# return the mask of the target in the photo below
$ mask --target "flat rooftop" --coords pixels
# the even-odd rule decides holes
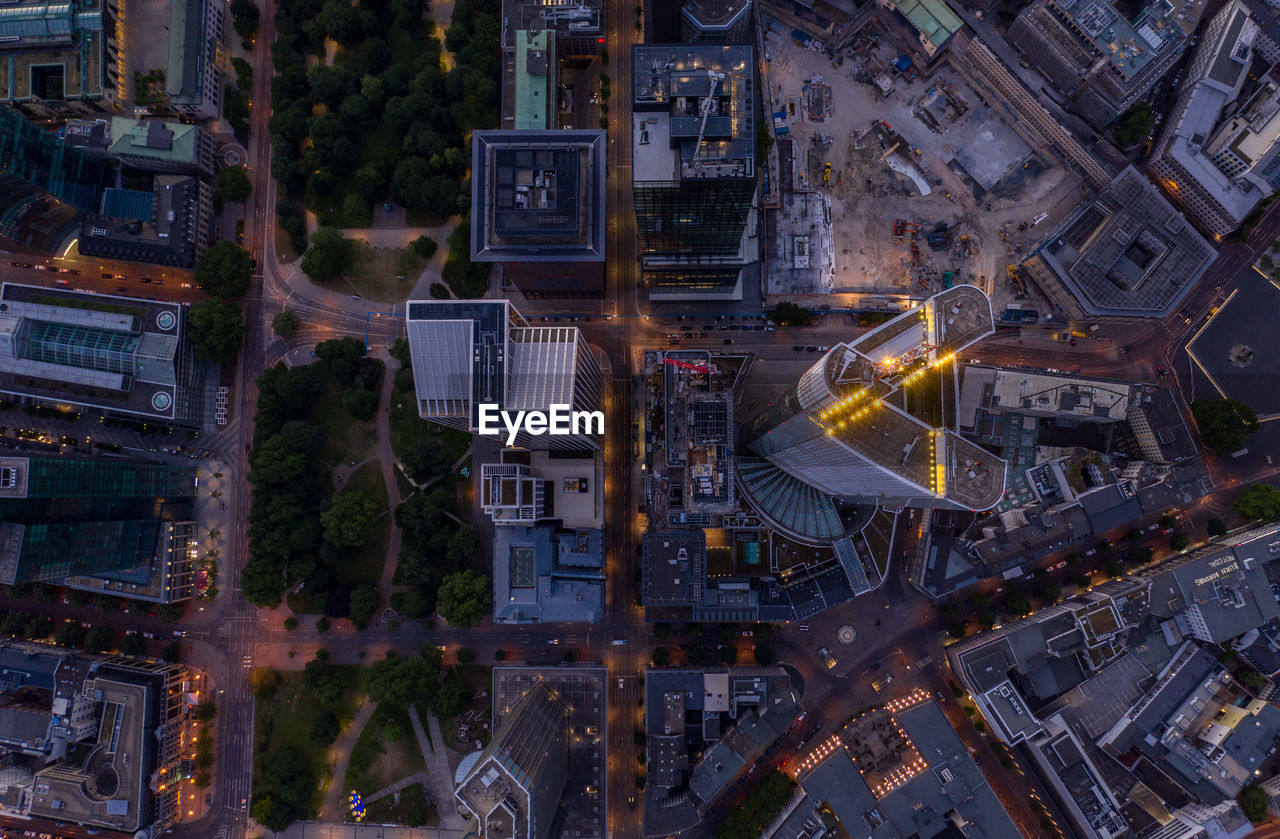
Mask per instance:
[[[1218,255],[1211,246],[1145,176],[1130,165],[1093,201],[1083,205],[1061,226],[1047,237],[1030,258],[1039,257],[1089,314],[1156,316],[1169,313]]]
[[[641,182],[693,179],[754,179],[756,162],[755,108],[756,104],[754,47],[748,46],[671,44],[633,46],[633,119],[634,181]]]
[[[473,137],[472,200],[477,212],[473,213],[471,257],[477,261],[563,262],[603,261],[605,250],[605,132],[601,130],[476,131]]]
[[[1107,57],[1112,71],[1126,78],[1137,75],[1169,42],[1183,38],[1183,30],[1172,14],[1174,7],[1166,0],[1156,0],[1141,11],[1131,24],[1116,7],[1104,0],[1075,0],[1075,2],[1057,2],[1054,6],[1074,24],[1073,28],[1082,33]]]

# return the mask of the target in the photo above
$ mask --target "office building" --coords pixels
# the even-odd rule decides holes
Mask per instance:
[[[0,108],[0,173],[14,176],[43,191],[53,198],[83,211],[95,210],[102,191],[108,181],[109,171],[102,162],[80,152],[52,133],[48,132],[10,108]]]
[[[682,41],[689,43],[715,43],[742,44],[751,42],[750,29],[752,0],[687,0],[681,8],[680,32]]]
[[[539,681],[513,701],[499,722],[495,713],[495,736],[463,778],[456,791],[458,801],[479,820],[481,836],[508,837],[515,839],[550,839],[552,825],[568,773],[569,709],[556,691]]]
[[[1092,0],[1036,0],[1021,10],[1006,34],[1006,40],[1070,102],[1067,107],[1099,130],[1144,97],[1161,77],[1169,71],[1183,53],[1199,16],[1196,5],[1174,6],[1161,0],[1149,3],[1134,14],[1134,5]]]
[[[499,462],[480,465],[480,507],[499,526],[529,526],[548,522],[571,528],[597,529],[603,527],[603,458],[593,451],[580,459],[521,449],[502,449]]]
[[[1237,0],[1227,5],[1210,20],[1186,69],[1178,96],[1168,115],[1147,163],[1149,170],[1203,231],[1220,237],[1236,229],[1256,206],[1280,187],[1280,85],[1276,69],[1258,73],[1263,36],[1244,4]]]
[[[180,665],[85,654],[50,646],[0,640],[0,733],[0,759],[3,763],[4,804],[7,814],[59,822],[138,835],[162,834],[179,819],[191,762],[183,754],[183,733],[188,701],[198,701],[199,680]]]
[[[106,415],[193,428],[212,427],[211,392],[217,388],[217,367],[197,361],[186,333],[185,309],[180,304],[120,297],[112,298],[112,312],[100,311],[99,295],[7,283],[0,290],[0,393],[9,393],[31,403],[57,407],[71,405],[99,411]]]
[[[408,335],[419,415],[444,425],[476,433],[481,405],[496,406],[495,411],[549,411],[553,405],[566,405],[572,411],[586,414],[603,411],[603,380],[598,360],[576,326],[531,326],[507,300],[470,300],[466,301],[409,301],[406,305]],[[521,429],[514,445],[533,449],[600,450],[602,441],[591,421],[578,425],[578,432],[566,435],[532,435]],[[505,428],[500,435],[507,440]]]
[[[546,31],[554,38],[556,55],[561,59],[591,58],[606,51],[608,7],[600,0],[503,0],[503,18],[511,22],[504,29],[504,51],[509,51],[514,45],[515,33],[522,31],[534,32]]]
[[[213,232],[213,187],[205,181],[186,175],[157,175],[154,180],[153,191],[109,188],[104,191],[100,211],[85,216],[81,226],[79,249],[83,255],[108,259],[140,262],[179,268],[192,268],[211,243]]]
[[[517,124],[542,124],[545,130],[518,130],[478,131],[473,134],[471,257],[476,262],[499,262],[504,286],[512,286],[528,297],[600,297],[604,295],[605,265],[605,158],[606,136],[603,130],[555,130],[556,84],[517,90],[527,95],[516,103]],[[547,73],[547,57],[544,53],[537,63]],[[536,50],[525,49],[526,60],[533,61]],[[543,32],[544,47],[552,42]],[[530,91],[541,94],[528,100]],[[520,102],[533,101],[527,108]]]
[[[646,45],[633,47],[632,135],[633,145],[633,191],[642,277],[651,299],[742,299],[742,268],[757,260],[753,207],[756,195],[755,60],[753,46],[699,45]]]
[[[1129,166],[1092,200],[1081,205],[1063,224],[1047,236],[1023,262],[1020,269],[1073,319],[1104,317],[1128,320],[1165,317],[1179,306],[1217,256],[1215,250],[1146,178]]]
[[[501,526],[494,529],[493,570],[494,620],[499,623],[525,624],[578,622],[596,623],[602,620],[604,611],[605,562],[603,529],[567,528],[547,524],[532,526]]]
[[[776,820],[761,834],[762,839],[809,839],[831,835],[863,836],[878,839],[978,836],[988,839],[1016,839],[1022,835],[939,706],[924,691],[918,690],[854,720],[816,748],[813,755],[801,757],[797,793]],[[833,821],[836,829],[827,832]]]
[[[747,447],[783,471],[828,495],[857,502],[978,510],[994,506],[1004,495],[1006,462],[952,431],[939,396],[936,411],[924,405],[934,404],[929,396],[907,399],[905,394],[952,390],[952,356],[994,331],[990,302],[980,289],[965,284],[941,293],[853,341],[836,345],[800,377],[800,382],[759,415],[744,429]]]
[[[107,153],[129,169],[160,174],[186,174],[209,179],[213,179],[215,142],[211,134],[199,126],[153,119],[139,121],[114,116],[110,121],[106,149]]]
[[[537,31],[521,30],[516,33],[515,70],[515,119],[513,128],[518,131],[543,131],[549,128],[556,128],[559,108],[558,68],[554,34],[546,30]]]
[[[896,13],[904,19],[915,34],[920,51],[928,61],[932,61],[949,41],[952,36],[962,28],[963,23],[945,0],[883,0],[884,7]]]
[[[228,60],[220,52],[228,6],[221,0],[171,0],[170,11],[168,64],[165,79],[169,107],[192,120],[209,120],[219,118],[221,110],[222,78],[221,66]]]
[[[0,455],[0,582],[11,585],[35,582],[63,583],[71,578],[86,578],[80,587],[127,592],[143,588],[143,599],[167,602],[190,598],[193,575],[192,544],[174,535],[174,528],[193,534],[192,503],[196,494],[197,470],[160,464],[111,460],[99,461],[59,457],[27,457],[16,454]],[[153,592],[156,574],[162,590]]]
[[[57,3],[46,0],[23,0],[5,6],[5,17],[0,23],[0,102],[29,117],[58,118],[69,115],[110,113],[119,103],[124,93],[121,77],[124,62],[120,43],[116,39],[123,25],[116,0],[81,0],[75,3]]]

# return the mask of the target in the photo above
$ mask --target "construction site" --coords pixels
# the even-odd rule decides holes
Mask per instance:
[[[1011,267],[1086,195],[1079,179],[1051,157],[1031,147],[942,59],[924,73],[873,16],[838,52],[762,13],[760,19],[765,69],[765,106],[776,139],[777,185],[768,189],[766,295],[800,296],[807,304],[896,311],[906,297],[921,298],[958,284],[976,284],[990,295],[997,312],[1035,309],[1053,317],[1045,299]],[[835,302],[830,295],[851,295]]]

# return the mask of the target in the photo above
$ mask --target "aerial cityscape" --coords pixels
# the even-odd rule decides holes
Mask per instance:
[[[0,0],[0,839],[970,839],[1280,839],[1280,464],[1280,112],[1280,2],[1272,0],[529,0]]]

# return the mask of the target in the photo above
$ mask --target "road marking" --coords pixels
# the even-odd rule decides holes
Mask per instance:
[[[927,656],[917,661],[917,667],[921,669],[932,664],[933,660],[931,656]]]

